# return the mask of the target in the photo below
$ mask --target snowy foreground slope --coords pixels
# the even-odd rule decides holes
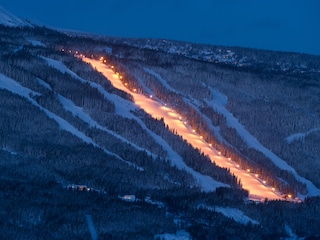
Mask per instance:
[[[0,25],[0,198],[0,236],[6,239],[91,239],[238,239],[276,239],[292,237],[310,238],[319,236],[319,180],[316,173],[320,170],[317,159],[319,119],[316,102],[319,96],[304,98],[319,90],[316,82],[318,75],[311,68],[317,66],[317,59],[307,56],[286,56],[278,52],[278,57],[292,66],[290,72],[277,71],[269,65],[265,68],[260,64],[267,61],[267,53],[245,49],[227,49],[167,41],[148,41],[149,47],[137,40],[88,37],[68,35],[42,27],[19,28],[19,21],[2,10],[3,19],[11,19],[14,27]],[[295,58],[304,63],[304,76],[297,73]],[[260,65],[255,65],[252,55],[259,59]],[[301,89],[301,80],[307,87]]]

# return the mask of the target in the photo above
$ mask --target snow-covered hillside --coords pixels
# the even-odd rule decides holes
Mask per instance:
[[[1,24],[12,27],[23,27],[27,26],[31,27],[32,25],[26,21],[19,18],[14,15],[5,9],[1,6],[0,7],[0,24]]]
[[[157,40],[134,40],[88,37],[69,35],[43,27],[22,27],[24,22],[1,9],[0,39],[0,235],[7,239],[45,239],[49,237],[57,239],[86,239],[90,237],[104,239],[285,239],[289,236],[300,238],[311,238],[319,236],[320,208],[319,186],[320,154],[319,76],[312,69],[319,67],[317,58],[301,55],[289,56],[278,53],[270,65],[264,52],[239,48],[223,49],[218,47]],[[304,73],[295,72],[299,67],[284,72],[282,66],[304,66]],[[278,71],[273,69],[275,61],[279,61]]]

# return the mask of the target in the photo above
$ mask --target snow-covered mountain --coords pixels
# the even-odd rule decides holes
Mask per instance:
[[[12,27],[23,27],[27,26],[31,27],[32,25],[25,20],[23,20],[17,17],[13,14],[9,12],[9,11],[5,9],[0,5],[0,24],[1,24]]]
[[[6,13],[4,18],[15,25],[0,26],[0,195],[2,202],[0,209],[0,236],[11,239],[57,238],[88,238],[89,234],[104,239],[153,239],[170,237],[174,239],[213,239],[218,238],[271,239],[291,236],[310,237],[319,235],[320,205],[319,152],[318,140],[320,131],[318,58],[313,56],[236,48],[232,49],[159,40],[135,40],[85,36],[66,34],[43,27],[17,28],[19,21]],[[282,66],[290,66],[290,71],[283,70]],[[244,58],[241,66],[235,63]]]

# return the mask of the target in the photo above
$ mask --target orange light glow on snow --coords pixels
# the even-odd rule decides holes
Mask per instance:
[[[89,63],[100,72],[108,79],[110,80],[114,87],[124,91],[132,95],[137,106],[143,109],[154,118],[163,118],[164,122],[173,129],[186,140],[195,148],[201,149],[202,152],[210,157],[211,161],[216,163],[216,165],[229,169],[231,173],[238,177],[242,184],[243,188],[249,191],[249,195],[253,199],[265,200],[265,198],[272,199],[281,199],[280,193],[275,190],[266,184],[266,181],[261,182],[262,180],[258,178],[258,174],[251,174],[249,169],[241,169],[239,165],[234,162],[229,158],[225,157],[219,152],[216,149],[212,148],[212,144],[209,144],[201,138],[191,126],[185,122],[179,120],[181,115],[172,109],[165,106],[167,104],[156,101],[151,95],[138,94],[137,91],[131,92],[126,86],[129,84],[119,81],[119,77],[113,73],[114,66],[109,67],[98,60],[83,58],[83,61]]]

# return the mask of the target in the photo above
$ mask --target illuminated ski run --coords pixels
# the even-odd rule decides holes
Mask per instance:
[[[83,57],[83,61],[91,64],[95,69],[103,74],[112,84],[115,88],[120,89],[130,94],[134,97],[134,101],[136,105],[155,118],[163,118],[165,123],[172,129],[176,130],[178,135],[180,135],[186,140],[195,148],[201,149],[202,152],[210,157],[211,161],[214,161],[218,166],[230,169],[231,173],[238,177],[242,184],[243,188],[249,191],[249,198],[253,200],[263,201],[266,198],[270,200],[279,199],[283,199],[280,192],[275,189],[248,169],[247,170],[241,169],[239,165],[231,160],[223,156],[200,136],[187,124],[182,120],[177,112],[152,98],[142,94],[136,93],[135,89],[129,89],[124,85],[120,75],[115,73],[114,70],[101,61]]]

